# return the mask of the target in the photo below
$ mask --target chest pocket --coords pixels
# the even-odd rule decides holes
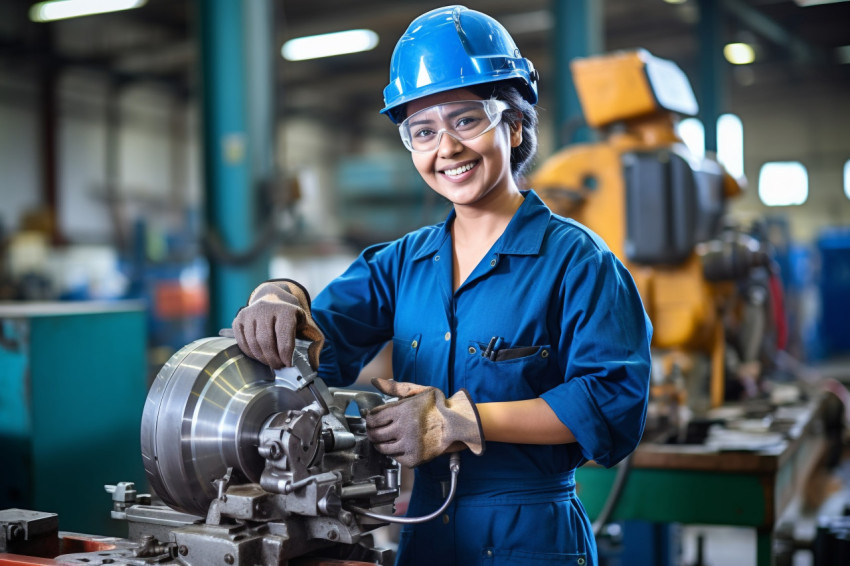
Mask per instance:
[[[535,398],[547,390],[545,376],[547,367],[552,359],[552,351],[550,345],[520,346],[500,349],[488,357],[482,355],[488,345],[471,341],[468,345],[464,376],[459,387],[465,387],[476,402],[516,401]]]
[[[416,378],[416,360],[421,342],[421,333],[408,338],[394,337],[392,341],[393,345],[392,354],[393,378],[398,381],[406,381],[417,383]]]

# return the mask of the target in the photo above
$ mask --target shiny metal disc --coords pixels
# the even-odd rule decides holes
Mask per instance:
[[[143,412],[141,431],[141,448],[146,473],[152,489],[169,507],[191,514],[205,515],[217,492],[213,481],[224,476],[229,466],[233,468],[233,483],[258,482],[265,463],[257,451],[260,428],[275,413],[293,409],[302,409],[312,401],[312,395],[306,389],[299,392],[276,383],[271,368],[243,355],[232,338],[215,337],[201,339],[187,345],[172,356],[159,372],[149,392]]]

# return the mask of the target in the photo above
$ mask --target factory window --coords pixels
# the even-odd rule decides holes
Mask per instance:
[[[765,205],[774,206],[801,205],[806,201],[808,194],[808,174],[805,166],[798,162],[788,161],[784,162],[770,162],[762,165],[759,176],[758,193],[761,200]]]
[[[687,118],[678,123],[676,129],[679,136],[694,156],[699,159],[703,158],[705,154],[705,142],[704,127],[701,121],[696,118]]]
[[[844,177],[843,175],[844,183],[844,192],[848,199],[850,199],[850,159],[844,165]]]
[[[743,126],[739,117],[733,114],[723,114],[718,118],[717,125],[717,159],[733,177],[740,179],[744,177],[743,132]]]

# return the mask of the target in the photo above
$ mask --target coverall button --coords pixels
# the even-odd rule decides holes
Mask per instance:
[[[447,342],[448,341],[451,339],[451,334],[450,332],[446,332],[444,338]]]
[[[548,350],[544,350],[546,349],[542,350],[541,355],[542,358],[547,358],[549,354]]]
[[[475,354],[476,352],[476,351],[475,347],[470,346],[468,349],[469,354]]]
[[[493,553],[492,549],[487,549],[486,551],[486,555],[489,559],[490,558],[493,556]]]
[[[440,260],[440,256],[438,255],[437,254],[434,258],[434,260],[435,262]]]
[[[418,346],[418,342],[417,340],[413,340],[411,343],[411,347],[414,349],[416,349]]]
[[[493,267],[497,264],[497,260],[496,259],[492,259],[490,263],[490,266]]]
[[[442,521],[444,524],[448,524],[450,522],[450,518],[448,514],[443,514],[442,517]]]
[[[577,560],[577,562],[578,566],[582,566],[585,564],[585,560],[583,557],[579,557]]]

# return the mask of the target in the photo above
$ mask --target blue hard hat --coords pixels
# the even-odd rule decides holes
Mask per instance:
[[[530,60],[522,57],[515,43],[505,28],[489,15],[460,6],[447,6],[427,12],[414,20],[396,44],[390,63],[390,82],[384,90],[384,107],[381,111],[397,123],[401,121],[400,114],[405,104],[412,100],[440,92],[486,83],[508,80],[513,80],[524,98],[532,104],[537,102],[537,73]]]

